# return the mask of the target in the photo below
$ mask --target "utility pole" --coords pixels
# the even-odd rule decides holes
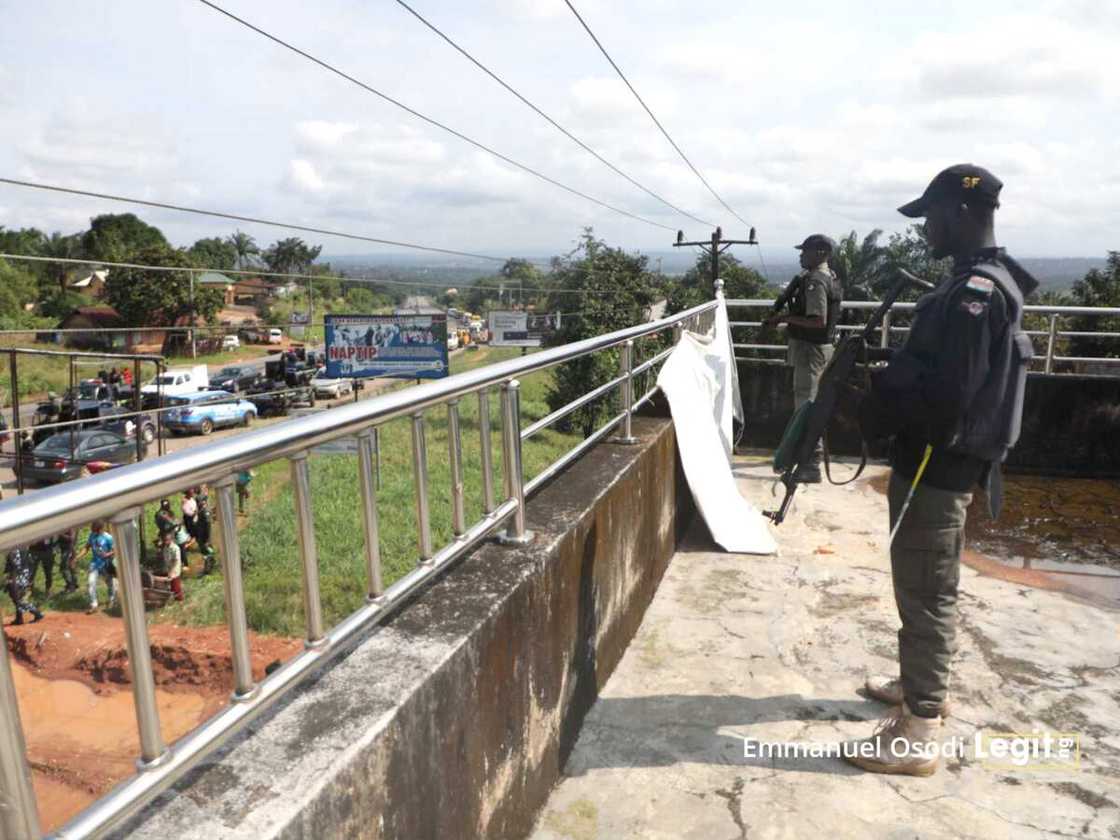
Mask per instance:
[[[721,288],[721,283],[719,277],[719,255],[725,251],[733,245],[758,245],[755,228],[751,227],[749,231],[749,238],[745,240],[737,240],[723,239],[721,227],[717,227],[711,236],[709,241],[701,241],[685,242],[683,232],[678,230],[676,243],[672,247],[698,247],[705,253],[711,255],[711,277],[713,288],[713,294]]]
[[[190,320],[191,353],[192,359],[197,358],[197,351],[195,327],[196,318],[195,295],[195,275],[193,270],[189,271],[190,283],[190,303],[191,307]]]

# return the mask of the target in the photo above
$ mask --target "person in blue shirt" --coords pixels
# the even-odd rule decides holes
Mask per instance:
[[[99,577],[104,575],[109,593],[109,610],[116,605],[118,592],[115,563],[115,549],[113,537],[105,529],[103,522],[97,521],[92,524],[91,531],[81,555],[82,558],[92,553],[89,569],[88,580],[89,607],[87,612],[92,613],[98,609],[97,584]]]

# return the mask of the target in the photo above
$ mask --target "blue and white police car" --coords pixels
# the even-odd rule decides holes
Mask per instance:
[[[208,436],[215,428],[229,426],[248,426],[256,419],[257,409],[251,401],[240,399],[227,391],[208,390],[185,395],[172,397],[167,400],[171,407],[164,413],[163,426],[174,433],[195,432]]]

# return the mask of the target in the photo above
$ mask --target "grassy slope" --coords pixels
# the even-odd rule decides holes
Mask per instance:
[[[241,548],[246,570],[247,611],[250,625],[254,630],[298,636],[304,631],[299,553],[287,461],[262,465],[254,482],[251,514],[241,531]],[[328,625],[336,622],[361,605],[365,591],[362,526],[356,455],[315,453],[310,460],[311,480],[323,606]],[[409,420],[392,421],[381,428],[382,484],[378,499],[384,577],[386,586],[415,567],[418,554]],[[451,506],[446,411],[438,408],[427,413],[426,435],[433,544],[438,548],[451,540]],[[225,620],[221,577],[187,581],[188,603],[166,607],[156,620],[190,624],[215,624]],[[477,399],[472,397],[460,405],[467,523],[481,518],[481,470]],[[530,478],[577,442],[577,438],[547,430],[525,445],[525,474]],[[551,378],[549,373],[528,376],[522,383],[522,425],[547,414],[545,394]],[[518,351],[484,348],[455,357],[455,372],[513,357]],[[496,477],[500,499],[501,453],[497,394],[490,399]]]

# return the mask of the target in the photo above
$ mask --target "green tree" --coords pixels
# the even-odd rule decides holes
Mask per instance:
[[[378,306],[377,297],[371,290],[358,286],[354,286],[347,291],[345,296],[347,307],[357,314],[371,314]]]
[[[844,299],[867,300],[874,298],[874,290],[879,289],[885,282],[887,270],[887,259],[886,248],[879,243],[883,233],[882,229],[874,229],[860,241],[854,229],[839,239],[834,257],[834,267],[844,284]]]
[[[262,253],[262,257],[270,270],[280,273],[305,273],[321,252],[322,246],[311,247],[300,238],[296,237],[279,240]]]
[[[43,232],[35,228],[25,228],[17,230],[9,229],[0,226],[0,253],[37,255],[41,253],[43,243],[47,238]]]
[[[230,270],[237,267],[238,254],[235,246],[227,239],[215,237],[197,240],[188,250],[188,254],[198,267],[220,270]]]
[[[252,257],[260,255],[260,249],[252,236],[238,230],[228,237],[227,241],[233,248],[236,254],[236,268],[243,270],[248,266],[253,265]]]
[[[16,329],[42,325],[42,320],[35,317],[34,312],[28,310],[27,306],[37,300],[38,290],[37,278],[33,273],[0,258],[0,329]]]
[[[579,312],[562,319],[562,326],[551,342],[556,345],[569,343],[638,324],[648,320],[650,308],[657,298],[657,278],[647,270],[647,257],[609,247],[586,228],[575,250],[564,256],[553,259],[552,278],[556,287],[586,291],[582,295],[554,294],[547,308],[551,311],[570,311],[572,299],[579,299]],[[618,375],[619,359],[617,349],[595,353],[566,363],[557,369],[547,400],[551,410],[557,409]],[[591,434],[613,410],[613,397],[595,401],[571,414],[556,425],[563,430],[578,428],[586,436]]]
[[[39,255],[56,259],[67,259],[80,258],[82,253],[81,234],[63,235],[58,232],[54,232],[48,237],[44,237],[39,248]],[[58,294],[64,294],[67,290],[67,278],[73,270],[73,265],[60,262],[45,263],[44,269],[46,276]]]
[[[143,326],[167,324],[194,312],[212,324],[224,301],[221,290],[194,285],[193,296],[188,272],[172,272],[125,268],[116,268],[110,271],[106,283],[107,300],[118,312],[128,326]],[[188,268],[194,266],[191,258],[184,251],[156,247],[137,252],[136,261],[145,265]]]
[[[170,248],[169,243],[159,229],[144,222],[133,213],[100,215],[92,219],[90,229],[82,236],[82,249],[87,259],[113,261],[135,261],[140,252],[155,248]]]
[[[880,293],[896,281],[899,268],[904,269],[936,285],[949,278],[952,272],[952,262],[950,258],[934,259],[923,226],[914,224],[910,226],[905,233],[891,235],[884,252],[883,269],[873,291]],[[917,290],[911,288],[901,299],[914,299],[921,293]]]
[[[1099,307],[1120,307],[1120,251],[1109,251],[1105,269],[1092,269],[1080,280],[1074,283],[1071,296],[1076,305]],[[1087,336],[1077,336],[1071,339],[1070,351],[1073,356],[1100,356],[1115,357],[1120,355],[1120,343],[1115,339]],[[1093,332],[1120,331],[1120,318],[1112,317],[1079,316],[1073,319],[1073,330]]]
[[[711,256],[705,251],[697,255],[696,263],[669,287],[666,312],[670,314],[682,311],[714,299]],[[764,278],[752,268],[745,266],[733,255],[725,253],[719,257],[719,274],[724,283],[724,293],[726,298],[749,299],[770,296]]]

